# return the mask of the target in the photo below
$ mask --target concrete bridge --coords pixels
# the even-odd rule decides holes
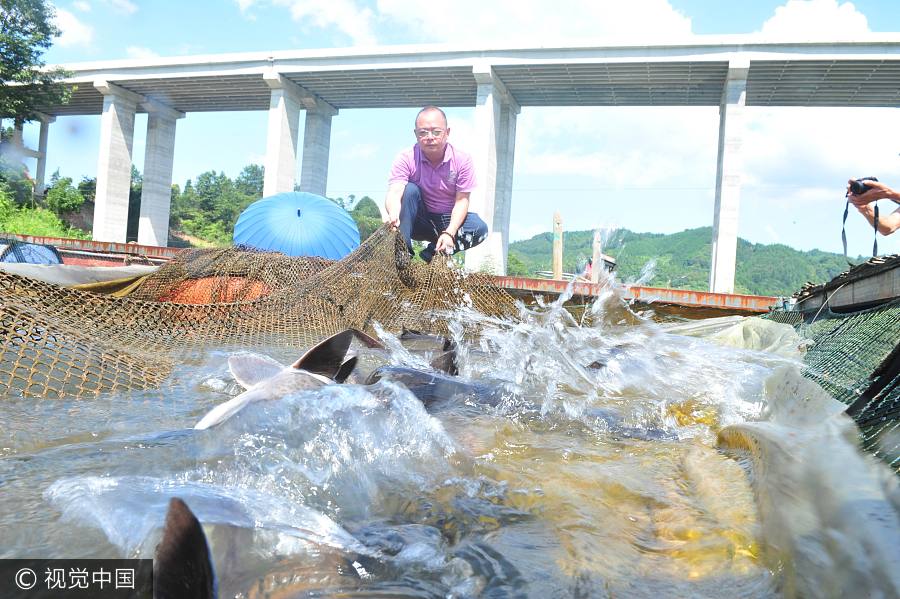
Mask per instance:
[[[488,258],[505,272],[510,215],[517,114],[522,106],[718,106],[720,114],[710,292],[733,292],[742,168],[743,109],[747,106],[900,106],[900,36],[879,34],[859,42],[769,42],[752,36],[696,37],[683,43],[594,47],[520,48],[401,46],[371,50],[345,49],[236,54],[102,62],[64,65],[73,74],[66,84],[77,86],[68,105],[44,105],[39,139],[37,180],[43,183],[48,125],[59,115],[102,115],[93,237],[96,241],[125,242],[135,113],[148,112],[148,119],[138,244],[166,245],[176,124],[187,112],[268,110],[264,195],[293,190],[296,180],[300,112],[306,114],[299,183],[300,189],[324,195],[327,181],[331,123],[341,109],[424,106],[474,107],[478,142],[473,149],[480,185],[472,196],[472,206],[492,228],[490,238],[481,246],[467,252],[467,265],[475,267]]]

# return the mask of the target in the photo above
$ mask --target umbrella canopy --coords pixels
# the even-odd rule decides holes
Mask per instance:
[[[11,240],[0,239],[0,262],[7,263],[15,263],[45,265],[57,265],[63,263],[57,248],[47,245],[30,243]]]
[[[287,192],[263,198],[248,206],[240,215],[235,225],[233,239],[235,244],[241,244],[265,250],[276,251],[292,256],[316,256],[337,260],[342,258],[360,245],[360,234],[355,222],[347,211],[324,197],[305,192]]]

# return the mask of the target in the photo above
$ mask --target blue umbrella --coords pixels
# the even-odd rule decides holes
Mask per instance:
[[[235,244],[241,244],[265,250],[276,251],[292,256],[316,256],[337,260],[342,258],[360,245],[360,235],[355,222],[347,211],[326,198],[306,192],[286,192],[263,198],[248,206],[241,214],[235,224],[233,238]]]
[[[0,262],[7,263],[16,263],[46,265],[57,265],[63,262],[57,249],[48,245],[30,243],[13,240],[0,239]]]

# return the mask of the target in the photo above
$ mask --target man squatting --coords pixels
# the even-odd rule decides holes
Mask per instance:
[[[419,253],[422,259],[429,263],[437,251],[451,254],[471,248],[483,242],[488,232],[488,227],[478,215],[468,211],[471,190],[477,185],[471,156],[448,143],[449,129],[445,113],[437,106],[426,106],[416,115],[414,133],[417,143],[397,156],[392,166],[385,203],[386,221],[397,227],[404,238],[409,252],[413,255],[412,240],[427,241],[428,245]]]

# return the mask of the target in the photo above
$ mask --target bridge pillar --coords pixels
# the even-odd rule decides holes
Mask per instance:
[[[299,189],[324,196],[326,191],[328,163],[330,148],[331,118],[339,111],[311,92],[274,71],[264,73],[264,79],[272,90],[269,114],[269,124],[264,183],[264,196],[293,190],[297,165],[297,149],[299,133],[299,110],[306,109],[302,163]]]
[[[264,184],[263,195],[268,196],[283,192],[293,191],[297,161],[297,148],[299,133],[299,114],[301,107],[301,100],[291,87],[291,82],[279,74],[265,74],[264,79],[271,89],[271,95],[268,122],[267,147],[264,168]]]
[[[466,252],[466,267],[470,270],[489,270],[498,275],[506,274],[506,259],[508,247],[517,114],[521,111],[518,103],[490,66],[479,66],[472,68],[477,84],[475,115],[475,126],[478,139],[473,155],[477,185],[471,196],[470,211],[475,212],[488,224],[490,232],[484,243]]]
[[[712,249],[709,291],[721,293],[733,293],[736,262],[736,254],[742,170],[741,149],[743,142],[747,78],[749,67],[749,60],[732,60],[729,65],[728,73],[720,105],[720,118]]]
[[[45,183],[46,171],[49,125],[57,119],[51,116],[43,115],[40,118],[40,124],[37,160],[35,178],[35,194],[39,196],[43,196]]]
[[[132,155],[135,112],[138,103],[144,101],[143,97],[105,81],[95,81],[94,86],[105,96],[101,123],[93,229],[93,241],[126,243],[127,223],[131,177]]]
[[[300,190],[325,196],[327,185],[327,178],[330,148],[331,122],[335,111],[308,108],[306,112],[302,161],[301,167]]]
[[[177,119],[183,118],[185,114],[152,101],[142,104],[148,113],[147,132],[138,235],[137,242],[143,245],[167,246],[168,238],[175,139]]]

